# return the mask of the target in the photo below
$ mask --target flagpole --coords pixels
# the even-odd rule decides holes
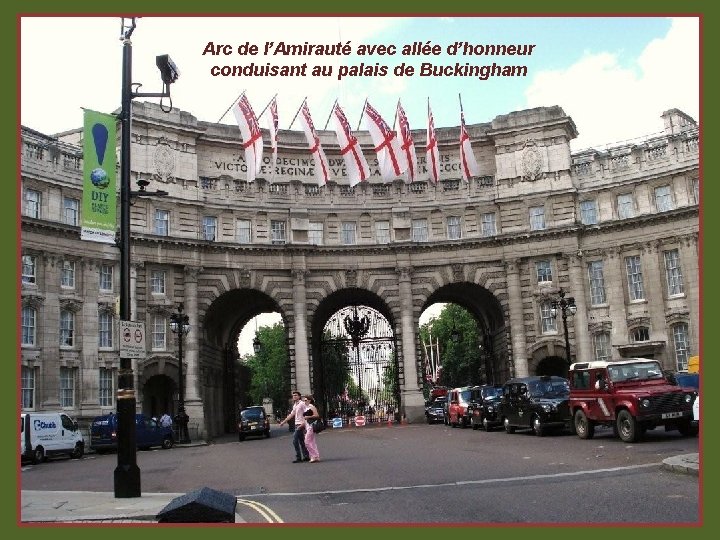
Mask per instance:
[[[288,131],[292,126],[300,111],[305,103],[307,99],[307,96],[306,96],[301,103],[301,104],[294,116],[293,119],[288,127]]]
[[[366,98],[362,108],[361,115],[358,122],[358,126],[356,131],[359,131],[360,129],[360,124],[362,120],[364,113],[365,108],[368,100],[367,96]]]
[[[258,120],[260,118],[261,118],[264,113],[265,112],[276,97],[277,96],[277,92],[271,99],[259,115],[257,115]]]
[[[231,104],[226,110],[216,123],[220,123],[220,122],[230,110],[237,101],[245,94],[246,90],[243,90],[238,96]]]
[[[399,98],[396,107],[396,112],[392,129],[393,131],[395,130],[398,114],[398,109],[400,105],[400,100]]]
[[[462,93],[458,93],[459,102],[461,110],[461,113],[463,113],[463,108],[461,94]]]
[[[325,131],[326,129],[335,107],[338,101],[337,97],[332,107],[325,125],[324,128]]]

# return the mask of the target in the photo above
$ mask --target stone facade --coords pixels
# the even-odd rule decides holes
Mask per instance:
[[[236,343],[240,330],[255,314],[279,311],[286,328],[292,386],[303,392],[315,391],[323,326],[338,309],[359,301],[382,312],[395,332],[402,412],[412,421],[423,418],[422,367],[417,324],[422,311],[434,302],[456,302],[473,313],[493,352],[484,375],[500,382],[508,376],[567,370],[563,320],[549,316],[549,305],[561,288],[576,300],[577,313],[567,320],[572,359],[653,355],[668,369],[684,368],[687,357],[699,351],[699,131],[696,122],[675,108],[662,114],[665,131],[632,144],[572,154],[569,144],[577,128],[559,106],[503,114],[489,123],[467,126],[482,175],[466,183],[459,178],[459,127],[437,129],[441,160],[441,182],[381,181],[368,133],[357,134],[374,174],[371,181],[350,189],[333,132],[320,132],[335,180],[320,188],[314,182],[312,161],[302,132],[281,131],[278,161],[272,169],[268,152],[260,179],[247,184],[237,127],[205,123],[176,108],[167,114],[151,103],[133,104],[132,180],[151,180],[150,188],[168,191],[167,197],[135,197],[132,202],[131,319],[146,322],[147,358],[133,362],[138,408],[153,415],[175,407],[178,376],[176,337],[169,330],[169,317],[181,300],[193,326],[184,345],[185,404],[199,437],[211,437],[231,428],[235,402]],[[119,255],[116,246],[80,241],[75,202],[81,200],[82,172],[80,129],[52,137],[22,128],[22,305],[21,372],[24,406],[36,410],[63,408],[81,419],[114,410],[119,366],[116,301],[119,290]],[[419,156],[424,156],[425,130],[413,132]]]

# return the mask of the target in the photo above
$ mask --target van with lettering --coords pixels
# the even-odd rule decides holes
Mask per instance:
[[[75,459],[81,458],[85,450],[85,442],[77,423],[67,415],[63,413],[39,413],[29,412],[20,414],[20,445],[21,461],[30,461],[35,464],[45,461],[48,456],[61,455],[65,454]]]

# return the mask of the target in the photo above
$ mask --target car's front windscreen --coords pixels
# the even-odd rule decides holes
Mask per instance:
[[[246,410],[241,412],[241,416],[243,420],[248,421],[258,421],[262,420],[262,411],[258,410]]]
[[[534,384],[529,384],[529,392],[532,397],[553,398],[561,398],[569,396],[569,383],[566,381],[559,380],[561,381],[539,381]]]
[[[661,380],[665,378],[658,362],[633,362],[631,363],[607,366],[610,378],[613,382],[620,382],[646,380]]]
[[[491,387],[489,388],[483,389],[483,395],[484,399],[487,399],[497,397],[501,397],[503,392],[502,387]]]

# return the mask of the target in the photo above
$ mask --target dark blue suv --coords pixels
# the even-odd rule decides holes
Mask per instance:
[[[174,446],[174,435],[171,427],[162,427],[156,420],[141,414],[136,414],[135,420],[136,432],[136,447],[140,449],[148,449],[154,446],[159,446],[166,450]],[[91,437],[90,449],[99,453],[117,449],[117,430],[118,418],[117,414],[112,413],[107,415],[96,417],[92,422],[90,432]]]

